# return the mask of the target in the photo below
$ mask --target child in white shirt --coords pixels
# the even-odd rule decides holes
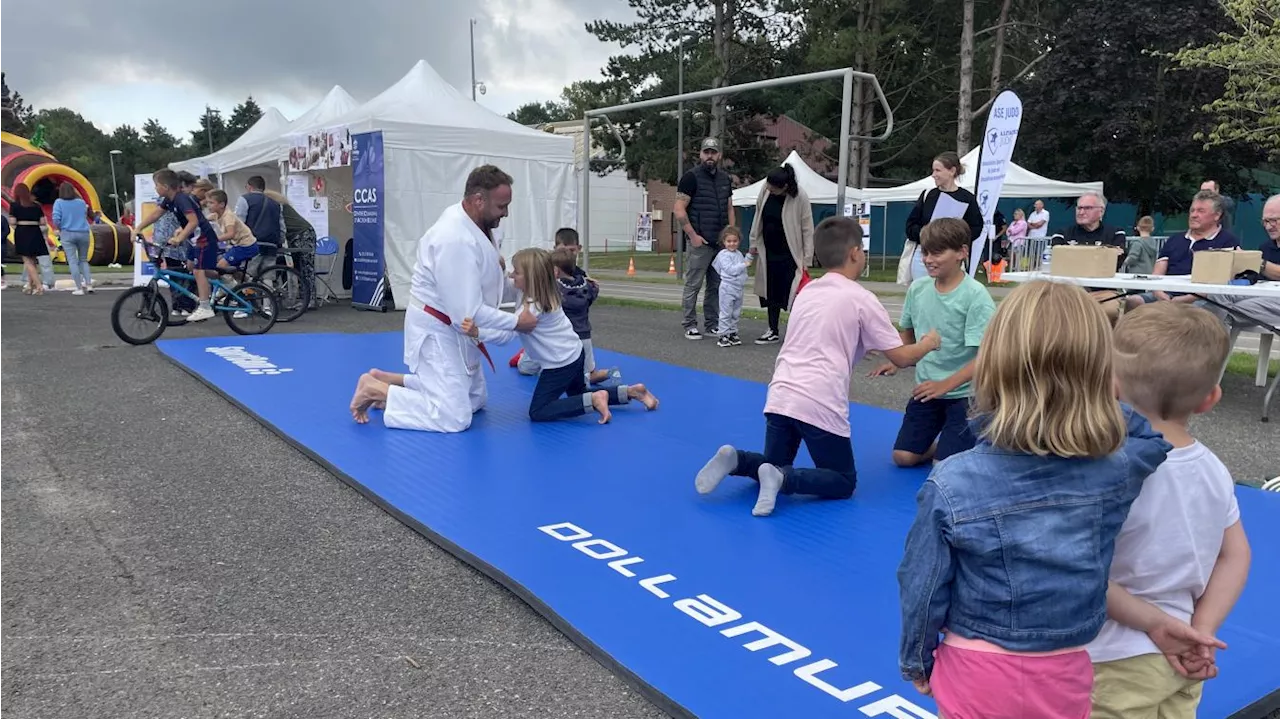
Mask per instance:
[[[1094,664],[1093,719],[1107,719],[1136,716],[1195,717],[1203,680],[1217,675],[1213,653],[1224,645],[1213,637],[1233,607],[1244,586],[1251,559],[1231,475],[1215,454],[1188,433],[1189,417],[1209,411],[1222,397],[1217,377],[1229,351],[1228,333],[1212,314],[1202,309],[1162,302],[1145,305],[1125,315],[1115,327],[1115,374],[1121,398],[1133,406],[1174,447],[1165,460],[1145,481],[1116,539],[1107,598],[1108,621],[1087,649]],[[1189,636],[1198,646],[1184,647]]]
[[[741,341],[738,335],[738,326],[741,314],[746,283],[748,279],[748,270],[755,256],[744,256],[740,250],[741,234],[735,226],[725,227],[720,236],[721,249],[713,261],[712,266],[720,276],[719,295],[719,319],[718,326],[720,338],[717,344],[721,347],[740,346]]]
[[[649,410],[657,409],[658,401],[643,384],[620,385],[606,390],[588,391],[584,369],[585,355],[583,344],[563,309],[550,253],[540,248],[527,248],[516,253],[511,260],[511,278],[516,289],[523,293],[525,306],[539,321],[530,333],[482,330],[468,317],[461,324],[462,332],[487,343],[500,344],[508,342],[518,336],[527,357],[536,362],[540,369],[529,410],[531,420],[537,422],[551,421],[579,416],[592,409],[598,414],[600,425],[611,420],[610,405],[626,404],[632,399],[640,401]]]

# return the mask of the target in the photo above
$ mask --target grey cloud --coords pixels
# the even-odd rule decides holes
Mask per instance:
[[[73,87],[110,85],[113,73],[126,71],[162,79],[182,77],[216,95],[228,97],[283,95],[303,104],[318,98],[334,84],[340,84],[361,102],[383,90],[423,57],[447,80],[464,90],[469,82],[468,18],[477,16],[477,76],[493,84],[507,75],[553,77],[571,82],[584,54],[603,58],[607,49],[583,30],[583,23],[598,16],[628,16],[627,4],[621,0],[602,6],[587,0],[489,0],[478,4],[430,0],[423,2],[380,0],[315,0],[305,3],[276,0],[222,0],[218,3],[62,0],[55,12],[19,12],[11,3],[3,25],[3,66],[12,87],[37,104],[42,95],[56,96]],[[505,29],[495,25],[495,15],[514,19]],[[559,26],[544,16],[548,10],[562,15]],[[595,77],[600,67],[592,67],[587,76]]]

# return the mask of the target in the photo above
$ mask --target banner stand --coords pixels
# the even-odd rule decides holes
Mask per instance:
[[[994,240],[993,216],[999,200],[1019,131],[1022,117],[1022,104],[1020,99],[1012,90],[1003,90],[996,98],[989,111],[978,155],[978,175],[975,182],[974,193],[982,213],[984,225],[982,236],[971,247],[969,274],[974,277],[981,262],[983,248],[989,250]]]
[[[385,202],[383,137],[381,131],[356,134],[352,136],[353,197],[352,208],[353,221],[352,294],[351,307],[362,310],[384,312],[389,311],[388,288],[385,270],[384,235]]]

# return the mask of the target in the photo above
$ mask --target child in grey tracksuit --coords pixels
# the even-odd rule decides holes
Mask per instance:
[[[748,269],[754,258],[750,256],[744,256],[740,250],[741,236],[737,227],[725,227],[720,236],[721,249],[711,265],[720,275],[719,299],[719,322],[718,326],[720,338],[717,344],[721,347],[740,346],[741,341],[738,335],[738,326],[742,310],[745,288],[748,278]]]

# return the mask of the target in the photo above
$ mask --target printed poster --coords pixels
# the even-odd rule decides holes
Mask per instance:
[[[989,244],[994,235],[993,217],[1003,186],[1020,127],[1022,116],[1022,104],[1020,99],[1013,91],[1005,90],[999,94],[990,109],[980,151],[977,184],[975,188],[977,200],[982,213],[985,229],[981,238],[975,242],[972,250],[969,270],[971,277],[976,274],[983,248]]]
[[[137,174],[134,178],[135,182],[134,193],[134,212],[138,223],[157,207],[157,195],[152,174]],[[150,259],[144,248],[135,245],[133,249],[133,286],[147,285],[156,271],[155,265]],[[153,226],[149,226],[141,234],[150,241],[153,235]]]
[[[317,239],[329,236],[328,217],[328,197],[324,190],[324,184],[315,182],[306,174],[288,176],[285,195],[292,207],[314,228]]]
[[[302,172],[351,166],[353,162],[353,137],[347,128],[327,128],[293,136],[293,141],[288,160],[288,167],[291,172]]]

